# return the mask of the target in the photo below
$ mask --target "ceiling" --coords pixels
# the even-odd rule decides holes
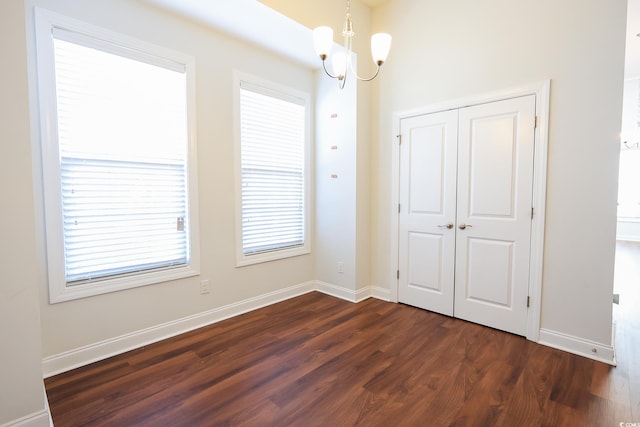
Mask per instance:
[[[270,50],[301,63],[311,68],[319,68],[319,61],[312,47],[313,43],[311,30],[279,13],[258,1],[253,0],[141,0],[146,2],[174,12]],[[219,6],[224,1],[224,7]],[[380,2],[382,0],[368,0]],[[277,27],[279,31],[272,30]]]
[[[255,0],[238,0],[226,2],[224,7],[213,7],[209,0],[143,0],[148,2],[171,10],[258,44],[301,62],[316,69],[318,62],[313,50],[308,47],[313,45],[310,32],[306,27],[296,23]],[[626,50],[625,78],[635,78],[640,77],[640,39],[637,35],[640,31],[640,0],[628,0]],[[369,7],[374,7],[389,0],[360,0]],[[288,29],[285,31],[269,31],[274,27]],[[273,25],[264,25],[268,23]]]
[[[361,2],[368,6],[372,8],[387,1],[388,0],[361,0]]]

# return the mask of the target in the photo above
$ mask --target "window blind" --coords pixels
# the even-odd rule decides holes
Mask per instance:
[[[305,240],[304,192],[305,176],[305,101],[273,92],[261,87],[241,82],[240,97],[242,216],[242,251],[247,255],[304,245]]]
[[[127,50],[125,56],[118,54],[122,49],[103,41],[57,29],[54,33],[55,68],[65,269],[67,285],[74,285],[101,278],[181,265],[189,261],[189,226],[187,180],[187,161],[186,76],[183,70],[171,69],[146,60],[150,55]]]

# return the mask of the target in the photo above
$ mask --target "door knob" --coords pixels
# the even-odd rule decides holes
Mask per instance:
[[[453,223],[449,223],[449,224],[443,225],[439,225],[436,227],[440,228],[444,228],[451,229],[455,226],[454,225]]]
[[[464,223],[460,225],[459,224],[459,229],[463,230],[469,227],[472,227],[472,225],[468,224],[464,224]]]

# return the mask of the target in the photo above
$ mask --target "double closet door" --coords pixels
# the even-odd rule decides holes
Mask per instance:
[[[400,302],[485,325],[520,335],[526,335],[531,231],[535,117],[535,95],[401,119],[399,245],[399,270],[398,296]]]

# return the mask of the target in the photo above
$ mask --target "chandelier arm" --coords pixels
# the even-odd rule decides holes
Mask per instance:
[[[339,81],[339,89],[343,89],[346,83],[346,76],[347,75],[346,71],[344,76],[334,75],[329,72],[326,67],[326,62],[324,58],[322,61],[324,72],[331,78],[338,79]]]
[[[322,61],[323,68],[326,74],[330,77],[336,79],[342,80],[344,79],[344,77],[341,79],[341,76],[337,75],[334,75],[329,72],[326,67],[326,61],[324,58]]]
[[[371,81],[378,76],[379,73],[381,69],[381,65],[377,63],[377,68],[375,72],[371,77],[367,78],[360,77],[354,70],[352,65],[350,63],[350,70],[357,80],[366,82]]]

